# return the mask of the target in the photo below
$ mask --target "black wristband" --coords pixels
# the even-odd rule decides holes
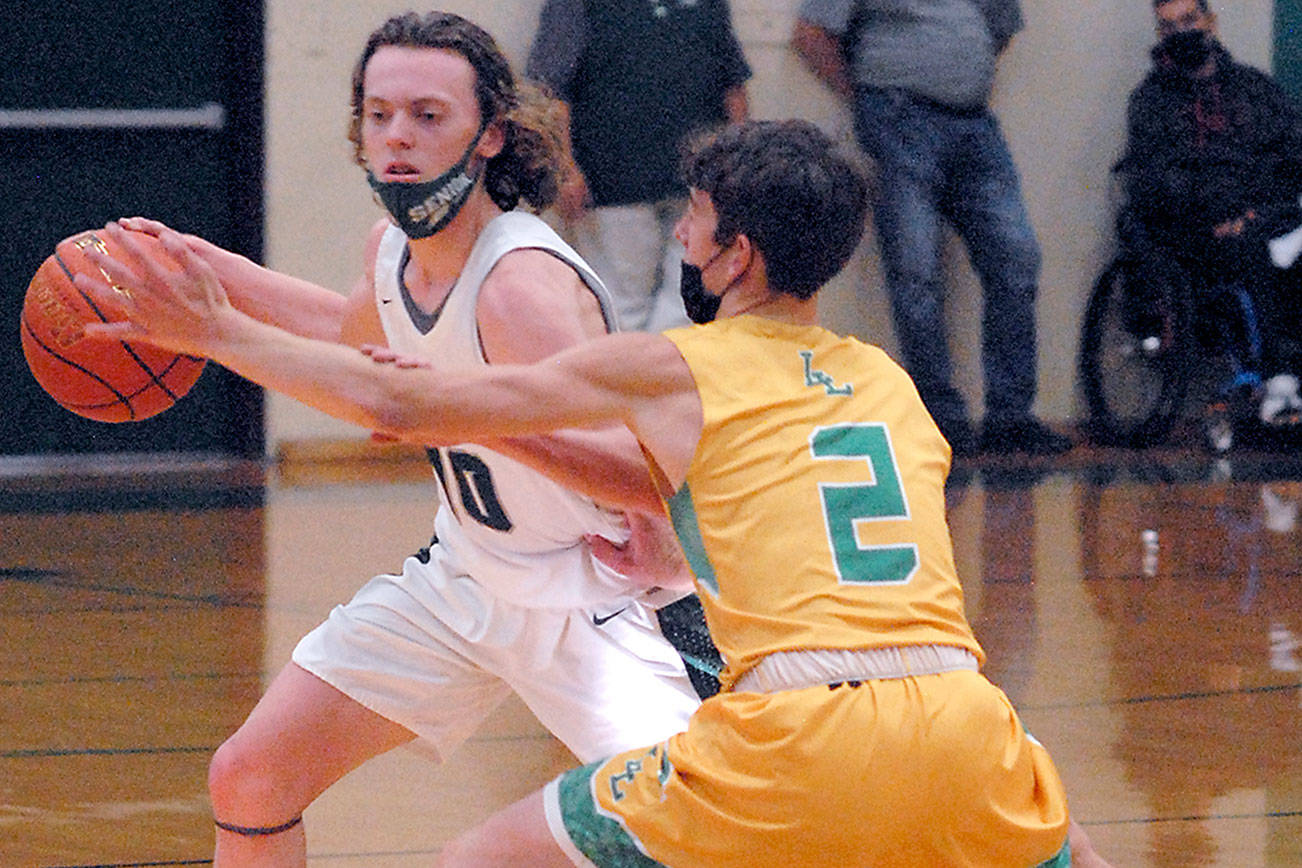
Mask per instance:
[[[288,831],[301,823],[303,819],[301,815],[292,820],[279,826],[267,827],[248,827],[225,823],[214,818],[215,825],[220,829],[247,837],[253,837],[273,835]]]

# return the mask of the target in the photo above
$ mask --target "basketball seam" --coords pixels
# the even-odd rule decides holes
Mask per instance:
[[[157,386],[156,378],[151,376],[150,380],[130,393],[117,390],[99,375],[79,364],[62,356],[41,340],[27,320],[27,316],[22,316],[21,322],[25,330],[37,347],[43,350],[54,360],[65,364],[85,374],[102,385],[118,399],[113,401],[77,402],[66,400],[57,400],[61,405],[71,410],[99,410],[122,404],[131,415],[127,421],[135,421],[138,414],[132,402]],[[186,354],[178,354],[158,375],[164,378],[173,372],[178,364],[184,360],[203,363],[204,359]],[[169,390],[162,390],[176,403],[179,399]],[[181,371],[179,375],[184,376],[189,372]]]
[[[152,380],[142,384],[133,391],[124,393],[127,400],[134,400],[139,398],[151,390],[156,388],[156,384]],[[171,372],[171,365],[168,370],[164,375]],[[81,405],[84,406],[99,406],[97,405]]]
[[[131,405],[130,397],[120,391],[108,381],[91,370],[64,356],[44,341],[35,331],[24,314],[21,318],[22,325],[34,343],[53,358],[86,375],[102,385],[111,393],[117,397],[119,401],[93,405],[77,404],[63,404],[69,407],[106,407],[111,406],[115,403],[120,403],[126,406],[130,414],[130,419],[134,420],[136,416],[135,408]]]
[[[136,363],[174,403],[179,400],[181,396],[175,393],[160,379],[160,375],[141,359],[132,346],[125,341],[118,341],[123,349]],[[54,255],[56,262],[68,278],[71,285],[86,302],[103,323],[110,322],[97,306],[92,298],[78,288],[73,281],[73,273],[67,266],[56,247]],[[136,418],[133,407],[132,414],[132,419]]]

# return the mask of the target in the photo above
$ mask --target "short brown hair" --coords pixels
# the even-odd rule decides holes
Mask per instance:
[[[862,237],[868,204],[868,187],[865,173],[854,157],[838,148],[820,129],[804,120],[750,121],[730,126],[695,144],[684,162],[684,179],[689,187],[708,194],[719,218],[714,241],[725,245],[745,234],[763,257],[771,290],[807,299],[843,268]]]

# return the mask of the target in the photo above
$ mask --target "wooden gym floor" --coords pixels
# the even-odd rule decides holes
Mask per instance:
[[[434,500],[427,469],[400,450],[369,453],[366,461],[311,449],[269,470],[237,462],[141,457],[64,463],[12,458],[0,468],[0,867],[206,864],[212,845],[204,775],[209,754],[241,720],[302,635],[373,573],[393,569],[428,538]],[[951,522],[971,619],[991,658],[986,672],[1009,693],[1031,729],[1051,750],[1067,783],[1074,813],[1117,868],[1155,866],[1302,867],[1302,459],[1295,453],[1233,456],[1218,463],[1189,448],[1129,454],[1080,448],[1063,459],[1031,463],[991,462],[959,467],[951,484]],[[403,750],[374,761],[337,784],[307,812],[310,864],[324,868],[389,868],[427,864],[450,834],[539,785],[571,763],[569,755],[514,700],[446,766],[436,767]]]

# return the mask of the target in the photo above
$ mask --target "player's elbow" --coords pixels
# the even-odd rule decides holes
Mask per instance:
[[[789,42],[790,47],[802,61],[808,64],[814,64],[823,59],[831,39],[825,30],[802,19],[797,19],[794,26]]]
[[[386,437],[400,440],[422,442],[431,441],[431,411],[420,399],[419,391],[410,383],[402,382],[409,377],[380,376],[362,387],[357,403],[362,417],[359,421],[372,430]]]

